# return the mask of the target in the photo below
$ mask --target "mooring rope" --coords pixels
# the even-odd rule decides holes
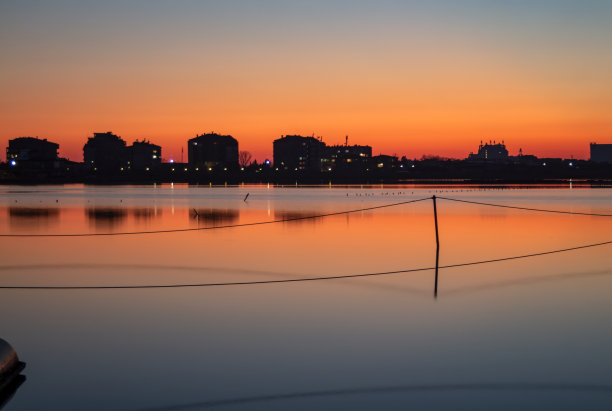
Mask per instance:
[[[417,199],[363,208],[314,215],[264,221],[217,226],[175,229],[125,232],[87,233],[67,233],[63,234],[59,233],[43,234],[0,234],[0,237],[26,238],[41,237],[85,237],[108,236],[138,235],[171,233],[208,230],[234,228],[263,225],[304,220],[321,218],[331,216],[341,215],[392,207],[414,203],[431,199],[434,197],[426,197]],[[612,214],[577,212],[570,211],[535,208],[500,204],[460,199],[442,196],[435,196],[436,198],[449,201],[479,205],[528,211],[574,215],[605,217],[612,217]]]
[[[358,278],[379,276],[408,273],[434,270],[436,267],[425,267],[400,270],[371,273],[355,274],[315,277],[308,277],[288,279],[233,282],[178,284],[131,285],[84,286],[41,286],[37,285],[33,286],[0,286],[0,289],[25,290],[92,290],[115,289],[149,289],[172,288],[189,288],[210,287],[233,286],[262,285],[270,284],[293,283],[327,280],[332,280]],[[521,259],[560,253],[590,248],[612,244],[612,240],[603,242],[589,244],[567,248],[500,258],[439,266],[438,269],[444,269],[464,267],[489,263]]]
[[[441,196],[436,196],[436,198],[455,202],[466,203],[486,206],[503,208],[516,209],[518,210],[529,211],[551,213],[565,214],[576,215],[593,216],[604,217],[612,217],[612,214],[591,213],[581,212],[577,212],[561,210],[556,210],[516,206],[500,204],[483,202],[478,201],[466,200]]]
[[[228,225],[204,227],[175,229],[142,231],[124,232],[88,233],[67,233],[63,234],[59,233],[45,234],[0,234],[0,237],[20,237],[24,238],[41,237],[83,237],[106,236],[138,235],[149,234],[175,233],[180,232],[198,231],[220,229],[235,228],[242,227],[263,225],[313,219],[361,212],[399,206],[414,203],[431,199],[431,197],[417,199],[387,204],[356,209],[333,212],[314,215],[264,221]]]

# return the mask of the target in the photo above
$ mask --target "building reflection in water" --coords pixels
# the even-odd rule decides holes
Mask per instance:
[[[90,224],[98,228],[111,228],[124,223],[128,215],[127,209],[104,207],[85,208],[85,214]]]
[[[150,221],[158,217],[161,217],[162,213],[162,209],[154,208],[135,208],[130,210],[135,219],[138,220]]]
[[[197,222],[198,226],[214,226],[231,224],[237,222],[239,217],[239,211],[236,209],[224,209],[209,208],[205,209],[190,209],[190,219]]]
[[[41,207],[9,207],[8,211],[11,228],[25,228],[29,229],[39,227],[47,226],[59,222],[59,218],[60,212],[59,208]]]
[[[318,218],[310,218],[319,214],[321,214],[314,211],[296,211],[278,210],[274,210],[274,220],[288,220],[283,222],[283,224],[316,224],[322,219]]]

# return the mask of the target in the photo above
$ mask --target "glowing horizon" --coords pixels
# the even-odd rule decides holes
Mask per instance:
[[[612,3],[594,0],[585,2],[555,1],[498,3],[479,0],[419,2],[374,1],[251,2],[165,1],[99,2],[61,0],[38,3],[10,0],[0,4],[0,48],[7,63],[0,68],[0,123],[0,144],[5,148],[10,138],[35,135],[60,144],[60,155],[80,162],[83,144],[94,132],[111,131],[130,143],[143,137],[162,147],[164,158],[179,159],[189,137],[211,131],[235,136],[242,150],[250,151],[258,161],[272,157],[272,141],[284,134],[320,135],[327,144],[343,144],[347,134],[350,144],[371,145],[374,152],[416,158],[429,154],[462,159],[477,149],[480,140],[504,140],[512,156],[520,150],[541,157],[588,158],[589,142],[612,143],[612,56],[608,52]]]

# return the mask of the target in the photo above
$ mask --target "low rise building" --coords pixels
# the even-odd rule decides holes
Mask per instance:
[[[151,143],[148,141],[144,140],[142,141],[135,141],[131,146],[127,147],[129,165],[130,169],[137,170],[157,169],[161,164],[161,156],[162,150],[160,146]]]
[[[273,141],[273,160],[274,168],[279,170],[304,171],[312,171],[317,172],[321,171],[321,162],[326,144],[320,140],[313,137],[305,137],[297,135],[287,135]]]
[[[372,156],[372,146],[352,145],[334,145],[334,146],[325,146],[321,167],[322,171],[330,171],[353,170],[360,168],[365,167]]]
[[[37,163],[52,162],[58,160],[58,153],[59,145],[46,139],[41,139],[33,137],[19,137],[8,141],[9,142],[6,153],[7,162],[13,165],[24,162],[30,163],[39,162]]]
[[[470,153],[467,160],[474,161],[494,162],[499,161],[508,161],[508,151],[503,141],[500,144],[494,141],[483,144],[481,140],[477,153]]]
[[[126,142],[118,136],[109,131],[104,133],[94,133],[93,137],[89,137],[83,148],[84,165],[91,171],[110,172],[119,172],[123,169],[129,166],[127,158]]]
[[[399,160],[397,156],[386,155],[380,154],[371,158],[370,163],[370,168],[374,170],[388,170],[397,168],[399,165]]]
[[[612,163],[612,144],[606,144],[590,143],[590,161],[595,162]]]
[[[189,166],[195,168],[204,167],[212,169],[221,167],[231,169],[237,168],[239,155],[238,141],[230,135],[221,135],[214,133],[209,133],[197,136],[188,141],[188,162]]]

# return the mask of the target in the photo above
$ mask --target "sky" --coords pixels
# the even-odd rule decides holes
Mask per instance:
[[[349,143],[372,145],[373,152],[418,158],[426,154],[462,158],[476,149],[481,140],[504,141],[512,155],[522,152],[542,157],[589,158],[589,142],[612,143],[612,2],[607,0],[501,1],[464,0],[402,1],[397,0],[223,1],[189,0],[0,0],[0,145],[5,147],[10,139],[21,136],[36,136],[60,143],[60,155],[81,162],[83,145],[94,132],[112,131],[130,143],[145,138],[162,146],[164,159],[179,159],[188,139],[205,132],[229,133],[239,141],[239,149],[249,151],[259,160],[272,157],[272,141],[285,134],[320,135],[327,144]]]

